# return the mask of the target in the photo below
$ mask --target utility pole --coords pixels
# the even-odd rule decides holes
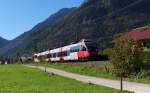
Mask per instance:
[[[45,62],[45,72],[47,72],[47,62]]]
[[[120,90],[123,91],[123,73],[121,71],[120,76]]]
[[[120,90],[123,91],[123,81],[124,73],[123,69],[125,65],[124,62],[121,66],[120,79]]]

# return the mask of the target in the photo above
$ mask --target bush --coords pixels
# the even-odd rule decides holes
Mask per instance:
[[[142,79],[146,77],[150,76],[150,71],[142,70],[141,72],[132,74],[130,77],[136,79],[137,80],[138,79]]]
[[[142,58],[141,54],[142,56],[142,51],[137,42],[137,41],[130,38],[121,37],[123,38],[119,38],[116,43],[113,49],[109,50],[109,54],[110,64],[109,63],[110,67],[109,65],[111,71],[117,75],[120,75],[118,74],[123,73],[124,76],[125,74],[125,76],[130,74],[132,73],[136,73],[140,72],[143,64]],[[106,52],[108,52],[107,50]]]
[[[150,60],[144,60],[143,69],[146,70],[150,70]]]

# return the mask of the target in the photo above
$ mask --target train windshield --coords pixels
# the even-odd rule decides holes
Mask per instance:
[[[98,50],[97,45],[97,43],[93,41],[85,41],[85,43],[89,51],[97,51]]]
[[[87,45],[88,50],[91,51],[97,51],[97,46],[95,45]]]

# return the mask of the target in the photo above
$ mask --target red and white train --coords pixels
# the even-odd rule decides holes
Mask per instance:
[[[85,39],[82,39],[82,40],[74,44],[72,44],[62,47],[47,51],[42,52],[40,53],[34,54],[34,60],[35,62],[39,62],[42,58],[43,59],[46,61],[57,62],[61,61],[59,62],[68,61],[72,61],[87,60],[92,59],[98,55],[98,52],[97,45],[94,41]]]

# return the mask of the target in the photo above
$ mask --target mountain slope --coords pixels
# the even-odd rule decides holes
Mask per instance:
[[[32,52],[36,52],[43,51],[47,49],[50,49],[68,44],[73,41],[79,40],[83,38],[88,38],[96,40],[98,43],[100,51],[101,50],[107,47],[110,47],[111,43],[110,43],[114,35],[123,32],[130,30],[130,29],[150,24],[150,1],[148,0],[86,0],[81,6],[70,13],[66,17],[61,20],[59,20],[51,25],[49,25],[37,31],[32,29],[31,33],[18,48],[18,52],[31,54]],[[42,22],[40,26],[44,25]]]
[[[1,37],[0,38],[0,48],[3,47],[9,43],[9,41]]]
[[[35,33],[39,33],[40,34],[39,32],[41,32],[46,28],[63,19],[72,12],[76,9],[75,7],[73,8],[66,8],[62,9],[56,13],[52,15],[42,22],[38,24],[33,28],[31,30],[24,33],[13,40],[6,46],[2,48],[0,48],[0,55],[9,56],[7,55],[11,56],[15,54],[16,54],[17,50],[24,45],[26,40],[29,40],[30,41],[28,38],[33,35],[33,37]]]
[[[33,49],[36,45],[38,50],[38,51],[42,51],[46,49],[50,49],[56,47],[62,46],[68,44],[73,41],[82,39],[83,38],[91,38],[96,40],[99,44],[99,48],[102,49],[108,46],[109,46],[113,36],[117,34],[128,30],[137,27],[149,24],[150,22],[150,10],[149,12],[150,6],[150,1],[148,0],[126,0],[122,1],[118,0],[87,0],[82,6],[77,9],[71,14],[64,19],[55,24],[44,29],[43,32],[35,33],[36,34],[30,36],[31,41],[25,40],[29,43],[26,43],[22,49],[23,50],[35,50]]]

